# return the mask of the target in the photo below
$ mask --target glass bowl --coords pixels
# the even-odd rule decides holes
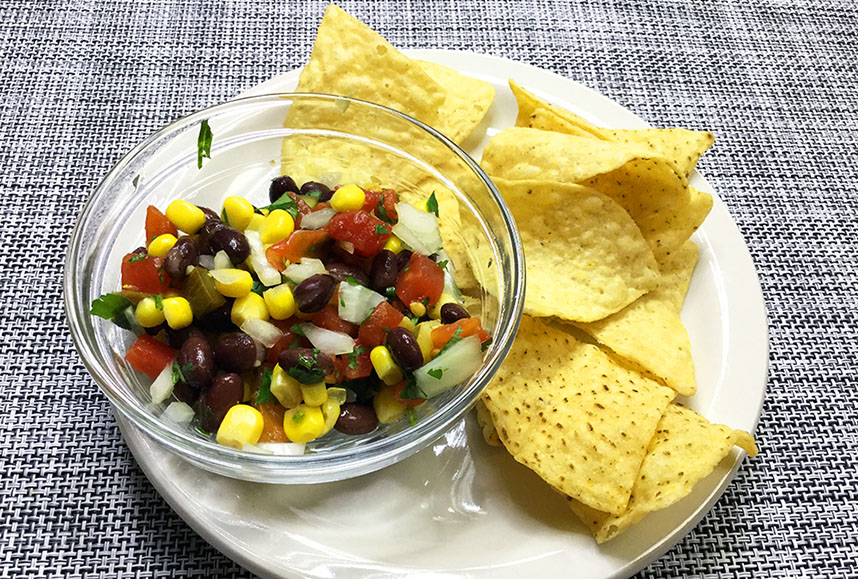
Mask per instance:
[[[82,210],[71,237],[64,273],[64,301],[72,337],[85,366],[116,409],[158,443],[203,469],[239,479],[288,484],[334,481],[368,473],[408,457],[444,434],[472,407],[508,352],[520,321],[524,291],[523,249],[512,217],[493,183],[467,154],[437,131],[405,115],[377,105],[348,98],[303,94],[277,94],[244,98],[208,108],[171,123],[135,147],[106,175]],[[302,456],[261,455],[222,446],[200,433],[159,417],[167,403],[153,404],[147,388],[151,381],[128,365],[123,358],[135,335],[89,313],[91,302],[102,294],[120,290],[121,256],[145,244],[143,227],[147,205],[163,208],[176,197],[218,210],[227,195],[243,195],[257,205],[267,205],[268,184],[282,172],[293,176],[299,184],[307,180],[380,185],[397,190],[404,198],[425,199],[433,190],[439,199],[445,247],[455,250],[456,277],[492,337],[481,368],[469,380],[431,399],[417,410],[418,423],[412,427],[403,419],[364,435],[348,436],[335,431],[308,444]],[[213,134],[211,156],[198,168],[197,138],[202,120],[207,120]]]

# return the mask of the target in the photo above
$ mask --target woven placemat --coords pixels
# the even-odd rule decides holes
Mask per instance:
[[[771,325],[771,365],[767,399],[757,434],[761,456],[744,464],[732,486],[692,533],[643,572],[640,577],[850,577],[858,574],[858,386],[856,317],[858,190],[858,71],[856,65],[858,8],[853,2],[793,2],[777,0],[532,2],[460,0],[456,3],[342,2],[344,7],[401,47],[466,49],[528,62],[584,83],[631,109],[655,125],[713,129],[719,140],[699,166],[724,200],[745,237],[761,278]],[[0,577],[245,577],[249,575],[193,532],[154,491],[124,445],[105,398],[97,391],[70,344],[62,307],[61,278],[66,242],[77,212],[102,175],[135,143],[171,119],[225,99],[306,61],[325,1],[72,1],[51,3],[0,1],[0,231],[0,501]]]

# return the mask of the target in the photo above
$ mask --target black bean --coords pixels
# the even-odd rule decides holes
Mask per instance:
[[[381,293],[385,293],[386,288],[395,285],[399,269],[397,255],[390,251],[383,249],[373,258],[370,273],[370,278],[371,288]]]
[[[179,282],[185,279],[188,266],[195,265],[198,263],[199,252],[195,241],[189,237],[181,237],[167,253],[164,264],[166,272],[170,275],[171,279]]]
[[[231,320],[231,311],[233,303],[233,299],[228,299],[225,304],[209,312],[197,321],[200,327],[207,330],[216,331],[226,331],[234,327]]]
[[[149,250],[145,247],[141,246],[132,251],[131,253],[135,255],[147,255]]]
[[[326,202],[330,200],[333,195],[333,191],[329,187],[322,183],[308,181],[303,184],[300,189],[300,193],[303,195],[309,195],[314,196],[318,195],[320,202]]]
[[[173,395],[180,401],[192,406],[195,404],[199,397],[199,390],[192,387],[183,381],[178,381],[173,388]]]
[[[282,176],[272,180],[269,189],[269,198],[271,203],[275,202],[286,193],[289,192],[299,193],[300,191],[294,180],[288,176]]]
[[[197,206],[205,215],[207,220],[211,220],[220,221],[220,216],[216,212],[211,209],[207,207],[201,206]]]
[[[332,276],[337,283],[347,281],[349,277],[353,278],[357,283],[368,288],[370,283],[369,276],[357,266],[345,264],[340,262],[334,262],[326,265],[327,273]]]
[[[202,395],[199,400],[197,410],[201,425],[205,429],[211,432],[216,432],[227,412],[233,406],[242,402],[244,394],[243,380],[237,373],[228,373],[216,376],[209,387]]]
[[[339,417],[334,427],[338,431],[348,435],[364,434],[370,432],[375,429],[378,423],[378,418],[374,411],[371,407],[356,403],[346,403],[341,406]]]
[[[217,229],[212,235],[211,242],[211,247],[217,251],[222,250],[226,252],[233,264],[239,264],[245,261],[250,255],[250,248],[246,238],[240,231],[228,226]]]
[[[170,346],[175,349],[180,349],[186,340],[192,337],[197,337],[205,339],[204,334],[197,327],[193,326],[188,326],[179,330],[174,330],[168,326],[166,331]]]
[[[386,340],[387,346],[397,364],[405,371],[410,372],[415,370],[423,365],[423,357],[422,352],[416,339],[412,333],[407,329],[403,327],[395,327],[388,331]]]
[[[397,255],[397,271],[402,272],[407,265],[413,253],[409,250],[402,249]]]
[[[214,364],[212,351],[207,341],[201,336],[195,335],[185,340],[178,353],[176,360],[188,385],[197,390],[201,390],[211,382],[213,376]]]
[[[198,247],[200,254],[205,254],[212,255],[222,248],[216,247],[213,243],[213,236],[215,232],[223,228],[228,227],[221,220],[209,219],[204,224],[200,230],[198,236]]]
[[[467,310],[459,304],[453,303],[445,303],[440,309],[440,319],[443,324],[448,324],[471,317]]]
[[[336,282],[332,276],[325,274],[316,274],[306,279],[297,285],[293,291],[293,295],[299,310],[304,313],[314,313],[323,309],[330,299],[333,294]]]
[[[215,363],[221,369],[232,372],[243,372],[251,369],[255,366],[256,356],[256,345],[252,338],[246,334],[241,332],[222,333],[216,340],[213,349]]]
[[[280,367],[290,375],[303,384],[313,384],[323,381],[326,376],[334,373],[334,364],[332,359],[326,354],[311,348],[291,348],[283,350],[279,355],[278,360]]]

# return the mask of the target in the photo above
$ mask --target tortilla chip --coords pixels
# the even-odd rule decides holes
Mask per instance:
[[[436,63],[425,61],[417,61],[424,71],[446,90],[447,96],[440,110],[440,119],[434,127],[460,145],[473,131],[480,123],[485,116],[494,99],[495,91],[493,86],[486,82],[466,76],[451,68]]]
[[[681,248],[673,253],[662,265],[657,287],[622,310],[604,319],[589,323],[574,324],[590,335],[600,344],[630,363],[632,367],[659,380],[682,395],[691,396],[697,392],[694,366],[688,334],[680,319],[680,311],[698,256],[697,246],[691,241],[687,241]]]
[[[584,185],[595,189],[610,197],[625,209],[637,224],[658,260],[683,244],[702,223],[712,205],[711,196],[690,189],[686,179],[672,163],[661,158],[642,155],[640,149],[600,140],[526,128],[511,128],[503,131],[491,138],[483,153],[481,164],[490,175],[513,180],[537,179]]]
[[[476,418],[481,429],[482,434],[486,443],[491,446],[502,446],[499,437],[492,421],[490,412],[482,400],[478,400],[475,406]]]
[[[743,431],[733,430],[725,426],[711,424],[704,417],[689,409],[677,404],[670,404],[660,422],[655,435],[650,443],[639,473],[626,511],[619,515],[600,512],[570,497],[569,506],[594,535],[599,544],[615,537],[649,513],[670,506],[689,494],[696,483],[709,475],[722,459],[737,445],[753,457],[758,451],[751,435]]]
[[[516,460],[533,470],[554,488],[596,509],[617,514],[624,512],[648,444],[667,405],[674,396],[673,391],[616,364],[595,346],[578,341],[569,333],[546,324],[535,318],[524,316],[513,347],[483,397],[501,441]]]
[[[671,161],[688,177],[700,158],[714,143],[715,137],[711,132],[677,128],[663,129],[607,129],[593,125],[581,117],[540,99],[510,80],[509,84],[518,102],[519,110],[516,126],[527,127],[601,139],[626,145],[639,147],[648,154],[663,157]]]
[[[658,266],[641,232],[622,207],[598,191],[577,185],[535,181],[511,181],[493,178],[515,218],[523,243],[528,284],[524,309],[527,314],[537,316],[555,316],[568,320],[588,322],[601,319],[620,310],[654,288],[658,279]]]

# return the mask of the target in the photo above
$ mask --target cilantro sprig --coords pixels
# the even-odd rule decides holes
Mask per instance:
[[[426,202],[426,207],[428,212],[434,213],[436,217],[439,217],[439,207],[437,199],[434,190],[429,197]]]
[[[211,147],[213,138],[213,134],[207,119],[203,119],[201,123],[197,141],[197,147],[198,151],[197,158],[198,169],[201,169],[203,164],[203,157],[211,159]]]
[[[272,370],[266,367],[263,371],[256,399],[256,405],[267,404],[271,399],[271,392],[270,388],[272,380]]]
[[[92,302],[90,313],[108,320],[120,327],[124,329],[131,329],[130,323],[124,314],[125,310],[133,305],[131,301],[124,297],[118,294],[109,293],[101,296]]]
[[[299,213],[298,203],[288,193],[285,193],[273,203],[267,206],[261,207],[260,210],[267,210],[270,212],[279,209],[286,211],[294,219],[296,219]]]

